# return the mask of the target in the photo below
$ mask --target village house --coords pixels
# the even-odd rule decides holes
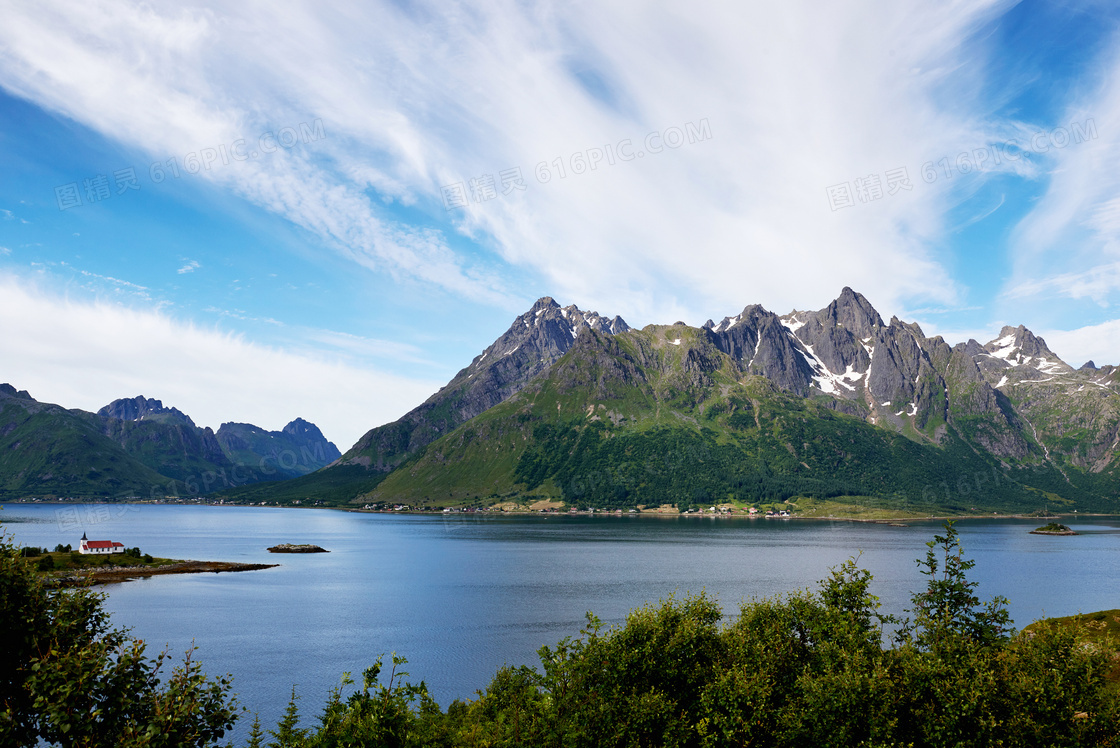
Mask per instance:
[[[88,540],[84,532],[80,542],[79,553],[84,554],[115,554],[124,552],[124,546],[122,543],[106,540],[92,541]]]

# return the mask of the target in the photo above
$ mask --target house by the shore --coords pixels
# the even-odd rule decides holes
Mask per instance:
[[[92,541],[88,540],[84,532],[80,542],[79,553],[84,554],[115,554],[124,552],[124,545],[118,542],[106,540],[98,540]]]

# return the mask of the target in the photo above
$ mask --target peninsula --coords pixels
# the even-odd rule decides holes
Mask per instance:
[[[260,570],[275,567],[279,564],[242,563],[238,562],[185,560],[154,557],[149,554],[141,554],[138,548],[132,548],[122,552],[92,555],[71,550],[69,546],[58,545],[53,552],[44,548],[26,547],[21,549],[21,554],[46,580],[50,587],[66,587],[117,583],[145,577],[170,574],[213,573]]]

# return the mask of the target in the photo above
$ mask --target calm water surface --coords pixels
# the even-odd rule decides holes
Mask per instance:
[[[874,588],[888,612],[902,613],[923,580],[916,564],[940,523],[914,523],[904,528],[848,522],[629,517],[414,516],[358,514],[330,510],[179,506],[5,505],[0,519],[20,545],[76,544],[83,531],[92,539],[112,539],[163,557],[274,563],[282,566],[265,571],[156,577],[105,588],[113,618],[154,648],[182,652],[194,642],[209,674],[232,672],[241,702],[273,727],[295,683],[304,716],[315,715],[344,670],[358,675],[379,654],[395,651],[407,657],[412,681],[425,680],[440,705],[484,687],[501,664],[536,664],[536,649],[578,632],[589,609],[607,623],[619,623],[630,609],[678,593],[708,591],[733,616],[741,601],[815,586],[829,568],[861,552],[860,564],[874,573]],[[1059,616],[1120,607],[1120,521],[1095,519],[1070,523],[1080,537],[1029,536],[1037,520],[971,520],[958,522],[966,554],[978,562],[972,573],[984,598],[999,594],[1011,599],[1010,612],[1020,628],[1043,615]],[[330,550],[330,554],[272,555],[265,548],[280,542],[314,543]]]

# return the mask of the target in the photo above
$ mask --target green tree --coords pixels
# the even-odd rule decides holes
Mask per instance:
[[[952,524],[932,540],[922,566],[928,578],[925,590],[913,596],[916,621],[904,624],[896,647],[884,647],[884,627],[898,621],[883,612],[871,589],[872,577],[854,558],[833,569],[817,590],[743,604],[737,620],[722,627],[719,605],[703,594],[631,611],[624,624],[607,630],[591,612],[579,636],[539,650],[540,668],[503,667],[473,701],[454,701],[443,714],[423,686],[404,683],[396,654],[387,684],[378,683],[381,659],[364,673],[362,689],[343,700],[341,688],[352,684],[348,674],[331,694],[318,727],[284,744],[309,748],[372,746],[517,746],[598,747],[849,746],[1112,746],[1120,746],[1120,695],[1107,677],[1114,667],[1115,646],[1091,646],[1069,629],[1049,628],[1013,637],[1001,598],[982,606],[967,575],[974,563],[964,558]],[[284,729],[297,727],[293,693]]]
[[[306,745],[308,730],[298,727],[299,719],[299,713],[297,703],[298,697],[293,686],[290,699],[283,715],[275,731],[270,730],[269,734],[275,739],[267,744],[267,748],[301,748]]]
[[[975,561],[964,558],[959,536],[953,522],[945,522],[945,533],[926,543],[929,549],[925,559],[918,562],[928,580],[926,590],[913,595],[911,612],[915,614],[915,621],[904,626],[900,631],[900,640],[912,639],[915,645],[924,649],[935,649],[950,642],[957,643],[962,637],[979,646],[990,646],[1006,641],[1012,631],[1006,598],[998,596],[982,606],[976,592],[977,583],[970,581],[965,574],[975,566]],[[942,558],[938,559],[938,547]]]
[[[68,748],[104,746],[210,746],[225,735],[238,717],[229,678],[208,679],[190,653],[161,683],[161,673],[168,654],[147,658],[144,644],[129,637],[127,631],[112,627],[101,596],[86,588],[49,590],[34,568],[19,555],[6,536],[0,535],[0,698],[0,745],[33,745],[40,740]]]
[[[246,744],[246,748],[262,748],[262,741],[264,737],[264,733],[260,726],[259,714],[254,714],[254,719],[250,729],[248,740]]]
[[[407,672],[399,669],[408,660],[393,653],[391,670],[386,684],[378,682],[382,667],[381,658],[363,672],[362,688],[343,701],[341,697],[341,687],[334,689],[321,718],[321,727],[308,743],[319,748],[367,745],[392,748],[414,745],[437,745],[442,741],[420,740],[417,715],[411,710],[414,704],[419,707],[420,715],[428,721],[438,723],[442,715],[423,682],[417,685],[406,682]],[[343,675],[342,686],[352,685],[353,681],[347,673]]]

